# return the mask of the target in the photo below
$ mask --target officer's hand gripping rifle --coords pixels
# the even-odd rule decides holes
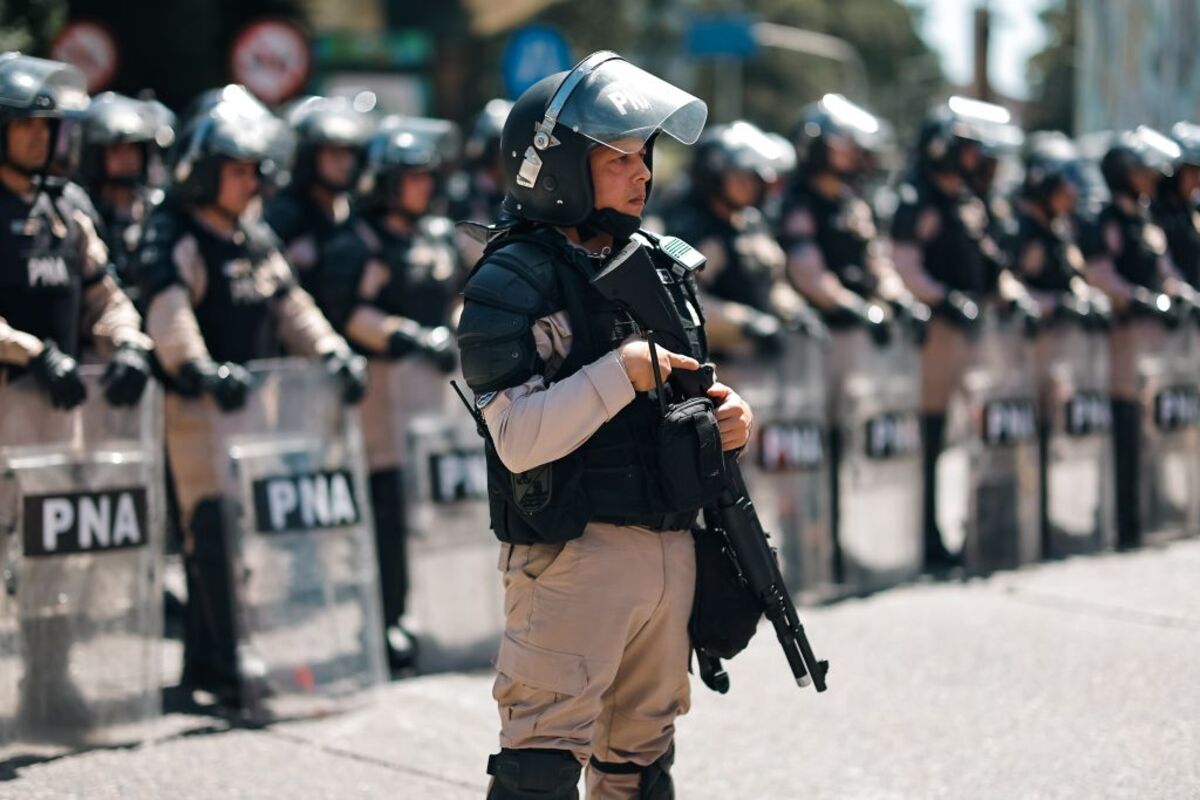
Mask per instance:
[[[802,687],[812,683],[818,692],[825,691],[828,661],[817,661],[780,572],[778,562],[747,491],[735,453],[724,454],[730,483],[704,512],[707,527],[722,538],[744,584],[761,605],[764,614],[771,621],[797,683]],[[657,271],[669,268],[679,279],[703,265],[703,259],[693,249],[674,237],[664,237],[652,244],[636,233],[628,245],[615,255],[591,281],[593,287],[629,314],[642,330],[650,344],[652,365],[657,374],[656,344],[683,354],[691,350],[677,310]],[[710,364],[698,371],[672,370],[669,380],[687,396],[705,396],[715,377]],[[702,677],[713,688],[723,693],[728,690],[728,680],[717,658],[698,653]],[[662,264],[656,264],[650,249],[658,250]]]

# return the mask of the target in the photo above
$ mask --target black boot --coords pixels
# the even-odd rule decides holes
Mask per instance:
[[[834,580],[840,584],[846,580],[844,555],[840,541],[840,462],[842,454],[843,440],[842,432],[838,423],[830,426],[829,443],[830,448],[831,518],[831,529],[833,544],[833,572]]]
[[[604,773],[613,774],[629,774],[640,773],[638,800],[674,800],[675,796],[670,770],[673,765],[674,755],[674,746],[673,741],[667,751],[658,759],[645,767],[630,763],[601,762],[593,757],[590,762],[591,768]]]
[[[937,519],[937,465],[944,443],[946,417],[940,414],[924,414],[921,419],[923,448],[923,500],[925,568],[932,573],[944,572],[958,565],[958,558],[945,547]]]
[[[1113,400],[1114,459],[1117,507],[1116,512],[1117,519],[1118,549],[1130,549],[1141,545],[1140,472],[1141,413],[1140,405],[1136,402]]]
[[[405,612],[408,589],[407,538],[407,514],[402,471],[397,469],[374,472],[370,476],[370,487],[375,526],[375,541],[380,577],[385,642],[390,666],[393,671],[402,671],[414,667],[416,660],[416,640],[400,623]]]
[[[485,800],[578,800],[579,796],[577,787],[582,770],[578,760],[570,751],[537,748],[531,749],[515,749],[503,748],[500,753],[489,757],[487,773],[494,777]]]
[[[184,557],[188,595],[184,623],[184,665],[181,684],[189,689],[205,691],[215,696],[219,704],[234,709],[242,709],[250,696],[244,693],[259,688],[255,695],[265,695],[265,675],[241,675],[237,649],[237,638],[230,560],[227,547],[220,499],[208,499],[197,504],[192,519],[192,548]]]

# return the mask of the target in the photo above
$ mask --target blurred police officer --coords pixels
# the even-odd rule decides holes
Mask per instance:
[[[174,141],[174,115],[160,103],[135,99],[107,91],[96,97],[89,107],[83,129],[83,145],[80,174],[103,223],[102,233],[110,250],[118,278],[127,291],[136,292],[137,278],[132,272],[142,224],[162,198],[161,189],[150,187],[150,175],[153,164]]]
[[[286,259],[298,273],[302,288],[312,293],[317,277],[314,271],[321,260],[321,251],[351,217],[352,191],[361,168],[362,150],[371,132],[370,120],[344,98],[312,97],[300,103],[287,115],[296,143],[289,184],[272,198],[265,211],[265,219],[282,242]]]
[[[173,165],[173,184],[164,203],[148,221],[139,256],[148,332],[154,338],[160,363],[169,380],[166,404],[167,445],[179,500],[188,583],[183,684],[215,694],[221,702],[237,705],[240,679],[237,660],[228,562],[211,441],[211,408],[227,412],[243,406],[250,387],[246,361],[277,355],[281,347],[291,354],[323,359],[342,384],[347,401],[357,401],[365,390],[365,366],[321,315],[309,295],[299,287],[268,226],[246,214],[259,191],[262,169],[274,130],[259,104],[240,87],[232,86],[184,130]]]
[[[1027,319],[1036,320],[1040,310],[1004,265],[1004,257],[988,232],[988,213],[982,200],[972,191],[966,179],[979,169],[982,135],[969,116],[956,111],[954,100],[930,113],[920,128],[911,183],[902,187],[892,227],[894,265],[912,294],[932,309],[933,315],[922,350],[922,426],[925,451],[925,546],[927,566],[937,569],[951,566],[956,561],[944,546],[936,520],[936,464],[944,445],[945,417],[950,398],[961,382],[972,356],[972,336],[983,300],[999,295]]]
[[[1180,151],[1173,164],[1169,174],[1160,180],[1152,207],[1154,219],[1166,234],[1169,251],[1175,268],[1192,288],[1200,287],[1200,212],[1197,207],[1200,187],[1200,126],[1181,121],[1172,127],[1171,134]]]
[[[488,102],[476,118],[464,148],[462,168],[452,175],[447,183],[448,215],[452,220],[468,220],[490,223],[498,221],[504,194],[504,177],[500,154],[500,136],[513,102],[495,97]],[[474,264],[482,254],[483,246],[475,239],[462,233],[455,238],[465,264]]]
[[[777,145],[752,123],[742,121],[710,127],[694,152],[688,193],[664,214],[668,232],[694,244],[708,261],[698,277],[705,294],[708,333],[713,350],[727,357],[779,355],[784,347],[785,325],[809,319],[812,311],[784,279],[785,256],[760,209],[768,184],[774,181]]]
[[[1161,133],[1145,127],[1119,134],[1101,161],[1101,170],[1112,196],[1082,237],[1088,280],[1108,295],[1117,318],[1111,341],[1111,380],[1115,449],[1118,543],[1124,548],[1140,544],[1140,479],[1141,411],[1138,389],[1138,363],[1140,358],[1161,348],[1167,324],[1176,322],[1171,296],[1181,297],[1187,287],[1171,262],[1166,235],[1151,219],[1150,202],[1163,171],[1171,171],[1180,154],[1178,146]]]
[[[81,187],[69,182],[46,192],[47,173],[55,149],[71,145],[72,131],[88,103],[83,76],[72,66],[13,53],[0,54],[0,386],[28,373],[44,391],[49,405],[65,411],[83,402],[87,391],[76,366],[82,339],[89,338],[108,363],[103,379],[107,401],[115,405],[136,405],[148,381],[150,340],[140,332],[141,319],[108,271],[109,254],[92,221],[90,205]],[[21,620],[23,646],[27,659],[19,716],[26,732],[88,726],[92,715],[70,680],[70,620],[53,616]],[[31,418],[27,423],[36,429],[42,422]]]
[[[490,799],[574,798],[582,764],[589,763],[589,798],[670,798],[674,719],[689,708],[687,623],[694,593],[695,551],[689,531],[696,511],[674,506],[662,487],[667,470],[684,473],[691,465],[660,462],[654,443],[660,405],[646,394],[654,386],[650,349],[627,317],[591,288],[589,281],[613,254],[633,242],[650,188],[653,140],[663,132],[686,143],[696,141],[706,116],[705,104],[610,53],[595,53],[571,71],[542,79],[517,100],[502,133],[510,226],[493,230],[487,253],[468,282],[459,333],[463,370],[487,434],[493,530],[501,540],[507,616],[494,692],[501,714],[501,752],[489,759]],[[702,319],[689,271],[647,239],[649,251],[692,344],[691,354],[656,351],[662,373],[697,368],[705,353]],[[712,390],[724,450],[740,448],[749,438],[750,410],[732,390],[717,383]]]
[[[385,635],[393,669],[408,666],[413,658],[413,641],[401,625],[408,590],[406,502],[404,498],[405,424],[411,415],[441,410],[448,375],[457,367],[457,351],[449,328],[456,297],[465,278],[453,238],[454,229],[449,219],[430,213],[444,148],[433,131],[400,123],[377,132],[368,146],[358,201],[362,214],[329,243],[319,274],[317,296],[325,314],[356,350],[370,358],[371,387],[362,412],[382,586]]]

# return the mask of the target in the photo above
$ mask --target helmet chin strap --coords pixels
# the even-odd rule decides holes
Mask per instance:
[[[623,246],[640,227],[642,222],[641,217],[624,214],[612,208],[597,209],[593,208],[586,219],[576,227],[581,239],[585,241],[601,233],[610,235],[618,247]]]

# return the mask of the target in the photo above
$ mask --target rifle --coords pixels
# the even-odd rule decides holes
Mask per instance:
[[[778,560],[747,491],[736,455],[725,453],[728,485],[703,512],[707,529],[721,537],[743,585],[755,597],[773,627],[798,686],[813,685],[818,692],[825,691],[828,662],[815,657],[779,569]],[[690,345],[679,315],[658,271],[670,270],[688,286],[687,276],[704,265],[703,257],[676,237],[651,238],[649,234],[638,233],[590,280],[593,287],[631,316],[648,340],[657,380],[657,345],[682,353],[690,353]],[[698,371],[673,370],[668,380],[687,397],[705,396],[715,380],[711,364]],[[729,681],[717,657],[697,652],[702,679],[721,694],[729,689]],[[652,250],[661,261],[656,263]]]

